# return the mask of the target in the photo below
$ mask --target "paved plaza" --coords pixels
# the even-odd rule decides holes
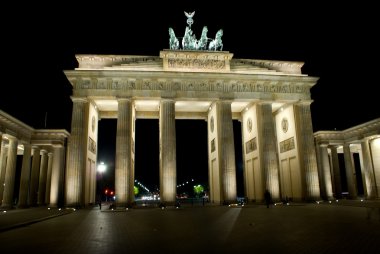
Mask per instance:
[[[239,207],[188,205],[182,206],[178,209],[171,207],[163,210],[159,208],[138,208],[113,211],[104,206],[100,212],[99,207],[76,210],[66,209],[61,211],[44,208],[17,209],[0,214],[0,239],[1,253],[26,253],[31,251],[41,253],[202,253],[206,252],[223,253],[380,253],[380,202],[341,201],[337,203],[301,203],[286,205],[278,205],[267,208],[263,205],[250,205]]]

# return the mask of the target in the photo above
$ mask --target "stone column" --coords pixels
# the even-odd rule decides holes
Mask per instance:
[[[235,202],[237,198],[236,175],[235,149],[234,144],[233,124],[231,106],[231,101],[217,101],[216,104],[216,116],[218,132],[220,163],[220,167],[222,186],[222,199],[224,204],[229,204]]]
[[[14,137],[8,136],[9,143],[7,159],[7,163],[6,167],[4,188],[3,199],[1,207],[1,209],[8,209],[12,208],[13,202],[14,187],[15,181],[16,168],[17,154],[17,150],[18,140]]]
[[[319,150],[320,148],[320,151],[322,171],[323,186],[326,197],[325,198],[329,200],[333,199],[332,180],[330,165],[329,161],[328,149],[327,145],[320,145]]]
[[[369,145],[369,143],[367,139],[363,139],[361,142],[361,153],[362,163],[361,163],[364,177],[363,181],[367,200],[368,199],[374,199],[378,196],[377,195],[376,185],[374,172],[372,162]]]
[[[349,198],[353,199],[357,198],[357,193],[356,180],[355,171],[353,167],[353,162],[349,144],[345,143],[343,147],[344,151],[345,168],[346,172],[347,183],[349,195]]]
[[[116,149],[115,181],[116,203],[117,206],[127,206],[131,204],[135,200],[130,200],[132,195],[130,193],[133,188],[130,184],[130,179],[132,176],[132,157],[131,159],[132,151],[132,143],[131,139],[132,129],[132,104],[131,99],[123,98],[118,98],[118,113],[117,126]]]
[[[7,144],[7,141],[3,139],[1,144],[0,161],[0,204],[2,203],[3,197],[4,188],[5,180],[5,176],[7,160],[8,148],[6,144]]]
[[[334,188],[335,194],[335,198],[339,199],[342,198],[342,192],[341,179],[339,163],[338,155],[336,146],[332,146],[330,147],[331,153],[331,157],[333,170]]]
[[[60,206],[62,201],[63,200],[59,200],[63,197],[64,175],[64,158],[65,156],[64,151],[64,147],[60,145],[58,146],[54,146],[53,149],[53,156],[52,167],[51,178],[50,199],[49,206],[54,207]]]
[[[52,167],[53,157],[53,153],[48,153],[48,159],[47,172],[46,183],[45,200],[45,204],[50,204],[50,199],[51,183]]]
[[[160,153],[160,197],[162,203],[170,205],[175,203],[176,197],[176,141],[175,118],[175,101],[166,99],[162,99],[160,102],[159,117],[159,131]]]
[[[32,154],[33,152],[32,165],[32,169],[30,181],[29,201],[29,205],[32,206],[37,206],[38,188],[39,177],[40,165],[40,148],[36,146],[33,146],[32,149],[33,149]]]
[[[86,166],[86,149],[87,133],[88,109],[88,101],[84,98],[72,98],[73,104],[71,134],[68,140],[68,152],[66,169],[65,200],[66,207],[83,207],[84,205],[83,177]]]
[[[20,208],[24,208],[28,207],[28,202],[29,186],[30,182],[31,162],[31,145],[29,144],[23,144],[24,148],[22,165],[21,174],[20,184],[19,193],[18,207]]]
[[[46,184],[48,160],[47,151],[45,150],[41,150],[41,156],[40,173],[39,177],[38,196],[38,205],[45,205],[45,204]]]
[[[312,123],[310,108],[310,102],[300,102],[294,106],[295,113],[295,117],[297,133],[298,148],[300,156],[301,162],[301,166],[303,169],[305,179],[306,189],[306,200],[315,200],[320,199],[320,189],[319,184],[317,163],[314,142]]]
[[[274,129],[275,125],[274,120],[272,114],[272,103],[259,103],[257,106],[258,130],[258,133],[260,145],[260,151],[264,175],[265,175],[266,189],[270,192],[271,196],[274,200],[280,200],[279,175],[279,166],[277,150],[277,142]]]

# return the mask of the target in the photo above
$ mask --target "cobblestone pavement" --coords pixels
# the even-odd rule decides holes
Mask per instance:
[[[41,253],[195,253],[211,251],[215,253],[380,253],[380,202],[340,201],[339,202],[303,203],[280,204],[267,208],[263,205],[249,205],[242,207],[210,206],[181,206],[178,210],[173,207],[165,209],[153,208],[121,210],[107,210],[104,205],[101,212],[98,207],[92,209],[64,210],[64,217],[60,211],[49,211],[45,208],[37,208],[9,211],[0,215],[0,226],[4,229],[0,233],[0,243],[1,253],[25,253],[31,251]],[[13,221],[14,227],[10,227],[8,221]],[[51,212],[56,212],[56,217],[52,216]],[[26,222],[35,220],[32,224]]]

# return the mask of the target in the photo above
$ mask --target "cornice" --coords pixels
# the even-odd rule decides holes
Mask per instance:
[[[317,143],[321,143],[325,142],[332,143],[340,143],[340,144],[352,142],[357,142],[370,137],[375,136],[380,136],[380,117],[371,121],[352,127],[342,131],[319,131],[314,133],[314,137]]]

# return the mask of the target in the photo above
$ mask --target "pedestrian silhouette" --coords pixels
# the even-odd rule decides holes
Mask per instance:
[[[267,189],[264,194],[264,197],[267,208],[269,208],[269,206],[271,202],[271,195],[269,191]]]

